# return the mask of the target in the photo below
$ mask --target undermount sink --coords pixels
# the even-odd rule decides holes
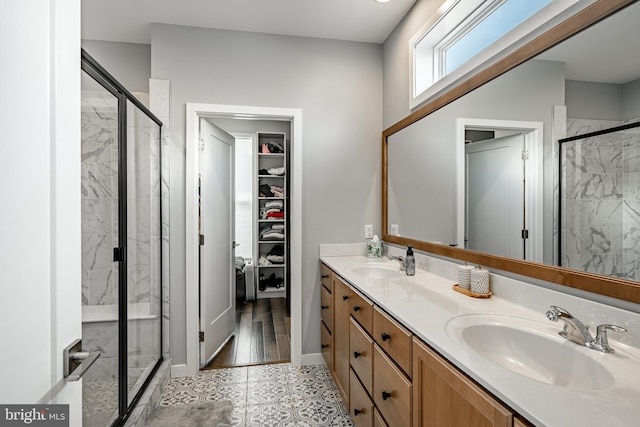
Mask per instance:
[[[392,264],[369,264],[352,268],[353,273],[365,277],[375,279],[390,279],[400,277],[405,273],[399,270],[399,266]]]
[[[544,323],[513,316],[482,314],[456,316],[446,324],[447,334],[459,344],[480,356],[512,372],[536,381],[580,391],[597,391],[612,388],[615,382],[613,374],[594,357],[603,355],[569,341],[557,335],[557,328]]]

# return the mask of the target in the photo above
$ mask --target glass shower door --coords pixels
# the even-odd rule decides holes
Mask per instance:
[[[161,271],[160,164],[160,127],[133,103],[127,101],[127,266],[128,270],[127,319],[128,350],[127,348],[128,402],[131,403],[148,378],[161,355]]]
[[[119,131],[118,116],[119,99],[111,93],[106,82],[100,83],[82,70],[81,92],[81,190],[82,276],[82,338],[84,351],[100,351],[101,356],[83,378],[83,425],[96,427],[111,426],[119,416],[119,383],[118,276],[118,263],[113,261],[113,248],[118,246],[119,223],[118,218],[118,135]]]

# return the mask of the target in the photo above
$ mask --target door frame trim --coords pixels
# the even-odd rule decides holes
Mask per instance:
[[[291,160],[290,223],[292,231],[291,248],[291,332],[291,364],[300,367],[302,360],[302,238],[302,109],[195,103],[186,103],[186,186],[185,190],[186,202],[185,210],[186,234],[186,246],[185,250],[186,266],[185,286],[186,290],[186,375],[196,375],[199,368],[199,352],[198,333],[199,329],[198,265],[199,240],[198,235],[198,201],[197,197],[198,185],[199,157],[198,153],[199,120],[204,117],[227,118],[259,118],[263,120],[272,120],[289,121],[291,125]]]
[[[460,248],[464,248],[465,224],[465,142],[465,131],[467,127],[491,129],[512,130],[523,131],[525,140],[525,145],[529,151],[529,158],[531,167],[527,167],[527,178],[529,193],[525,196],[530,207],[526,215],[529,219],[530,235],[535,236],[530,242],[529,252],[532,256],[532,261],[543,262],[543,190],[544,184],[543,180],[544,126],[544,122],[501,120],[465,118],[458,118],[456,122],[456,155],[458,168],[456,172],[457,178],[457,192],[456,196],[457,216],[457,242]]]

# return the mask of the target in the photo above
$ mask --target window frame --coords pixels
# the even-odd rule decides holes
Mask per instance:
[[[478,22],[473,20],[474,14],[479,13],[477,17],[485,18],[503,2],[499,0],[443,0],[439,9],[409,40],[410,79],[409,90],[409,109],[413,110],[440,96],[471,76],[487,68],[581,10],[593,4],[596,0],[554,0],[541,9],[464,63],[439,79],[435,78],[438,74],[441,62],[434,50],[461,27],[469,29]],[[462,36],[464,32],[460,31],[454,35]]]

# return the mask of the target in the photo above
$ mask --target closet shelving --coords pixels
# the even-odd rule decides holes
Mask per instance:
[[[257,273],[257,298],[268,298],[285,297],[287,284],[288,242],[287,177],[287,155],[286,134],[274,132],[258,132],[257,137],[258,146],[257,155],[257,206],[258,210],[257,221],[256,247]]]

